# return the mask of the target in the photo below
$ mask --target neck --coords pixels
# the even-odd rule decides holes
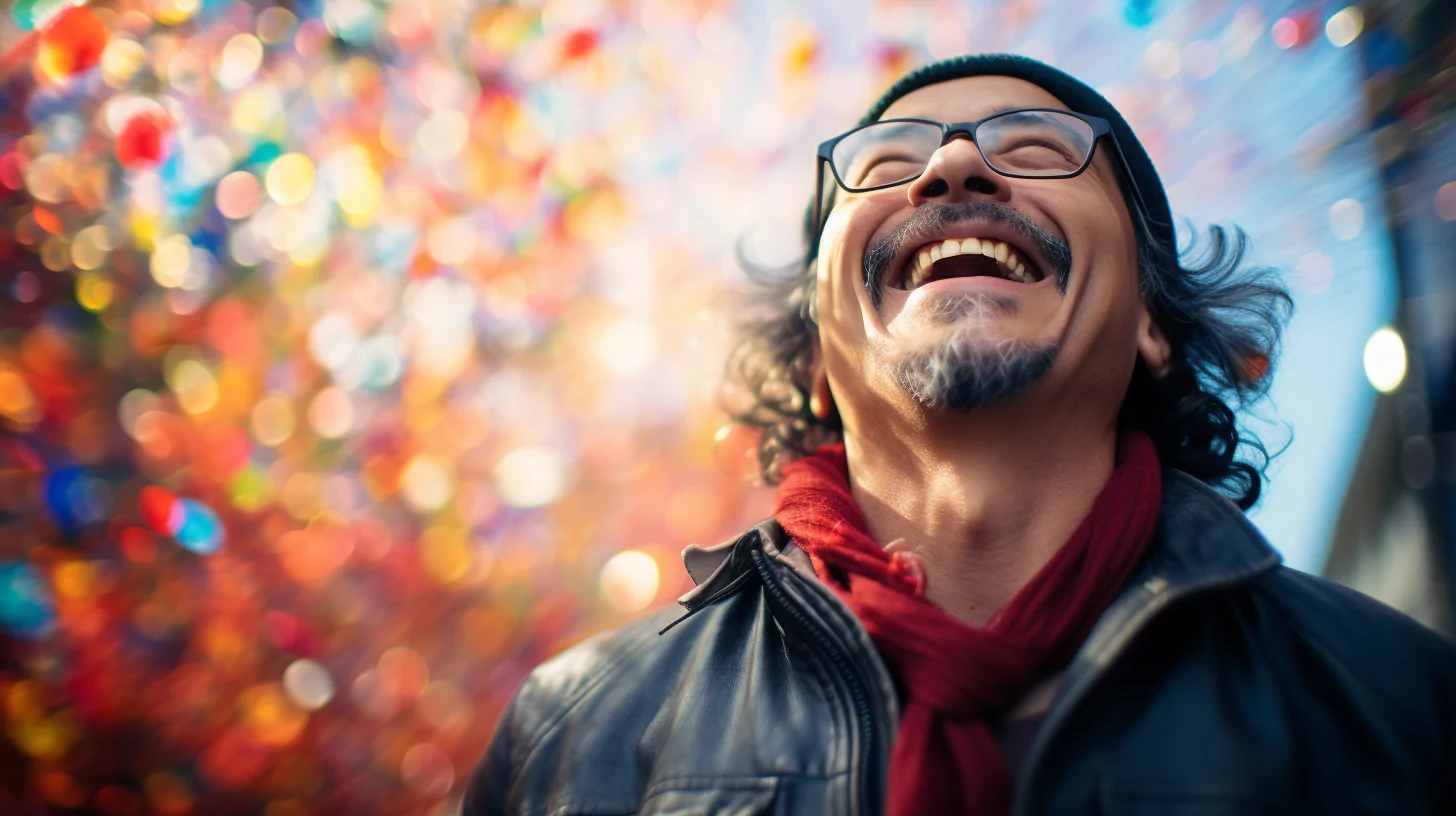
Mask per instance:
[[[1114,471],[1116,427],[1091,428],[1062,416],[1031,421],[1015,407],[1000,406],[950,418],[920,417],[921,427],[900,427],[896,433],[846,433],[846,452],[852,492],[867,520],[873,538],[882,545],[913,552],[921,558],[927,574],[926,596],[954,617],[973,626],[982,625],[1026,584],[1073,534]]]

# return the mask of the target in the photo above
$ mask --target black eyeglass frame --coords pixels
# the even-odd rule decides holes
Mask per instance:
[[[916,176],[891,183],[861,188],[850,187],[841,178],[832,158],[834,148],[843,140],[865,129],[888,123],[918,123],[941,127],[941,141],[937,150],[962,134],[975,145],[987,167],[1002,177],[1033,179],[1064,179],[1078,176],[1088,168],[1095,157],[1098,140],[1105,136],[1110,138],[1118,166],[1130,188],[1139,220],[1147,224],[1147,207],[1138,185],[1109,121],[1103,118],[1058,108],[1033,107],[1000,111],[978,121],[946,123],[920,118],[900,118],[880,120],[857,127],[821,143],[817,152],[815,194],[813,213],[813,250],[816,255],[823,226],[824,208],[824,167],[827,163],[837,186],[847,192],[862,193],[886,189],[910,183],[922,177],[929,164]],[[1019,174],[1001,171],[986,157],[976,136],[979,127],[988,122],[1011,115],[1037,112],[1050,112],[1073,117],[1086,123],[1092,128],[1093,136],[1086,159],[1081,166],[1071,172],[1051,174]]]

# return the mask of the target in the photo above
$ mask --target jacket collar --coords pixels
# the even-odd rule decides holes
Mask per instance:
[[[1183,471],[1163,470],[1163,494],[1158,523],[1150,550],[1118,597],[1103,614],[1068,669],[1062,691],[1063,697],[1114,659],[1148,621],[1175,600],[1197,593],[1241,584],[1280,565],[1280,558],[1235,504],[1211,488]]]
[[[1157,529],[1148,554],[1120,595],[1101,618],[1073,665],[1086,659],[1105,664],[1139,624],[1148,607],[1201,589],[1238,583],[1279,565],[1279,557],[1236,506],[1211,488],[1181,470],[1163,470],[1163,494]],[[741,584],[739,579],[752,568],[748,550],[758,548],[798,569],[802,566],[789,557],[798,552],[776,522],[771,519],[754,526],[736,539],[708,548],[691,545],[682,552],[685,568],[697,586],[678,600],[691,612]]]
[[[1267,571],[1280,563],[1279,557],[1238,507],[1221,494],[1185,472],[1167,468],[1163,472],[1163,497],[1155,540],[1142,568],[1149,577],[1162,577],[1171,593],[1195,588],[1202,585],[1226,583]]]

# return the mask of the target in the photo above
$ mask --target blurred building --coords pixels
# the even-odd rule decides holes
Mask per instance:
[[[1375,341],[1366,350],[1366,368],[1374,385],[1390,389],[1377,406],[1339,521],[1325,569],[1327,575],[1376,597],[1449,635],[1456,631],[1451,592],[1456,583],[1456,370],[1456,148],[1456,4],[1445,2],[1396,2],[1380,0],[1362,4],[1368,33],[1360,39],[1374,144],[1378,156],[1401,296],[1395,327],[1404,344]]]

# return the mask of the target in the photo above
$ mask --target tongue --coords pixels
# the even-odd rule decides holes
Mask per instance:
[[[928,275],[922,284],[937,280],[952,278],[985,276],[994,277],[1006,277],[995,259],[982,255],[958,255],[937,261],[933,264]]]

